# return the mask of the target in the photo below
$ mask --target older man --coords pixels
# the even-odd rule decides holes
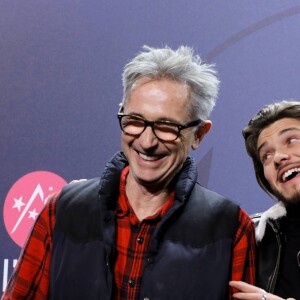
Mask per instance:
[[[227,283],[230,279],[254,282],[254,225],[249,217],[238,206],[221,196],[202,187],[197,181],[196,164],[188,155],[191,149],[196,150],[211,126],[211,121],[207,120],[215,104],[219,84],[213,66],[205,64],[189,47],[180,46],[176,51],[169,48],[156,49],[147,47],[126,65],[123,73],[124,97],[119,109],[118,119],[122,133],[122,152],[117,153],[108,164],[101,178],[69,184],[58,194],[52,197],[41,214],[26,245],[2,299],[28,298],[33,299],[153,299],[157,300],[176,299],[224,299],[231,295]]]

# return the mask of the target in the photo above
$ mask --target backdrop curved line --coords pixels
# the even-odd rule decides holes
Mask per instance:
[[[284,19],[300,13],[300,5],[299,5],[286,10],[266,18],[259,21],[233,35],[207,53],[205,56],[208,61],[210,61],[213,59],[225,50],[238,42],[253,33],[259,30],[272,24],[280,21]]]

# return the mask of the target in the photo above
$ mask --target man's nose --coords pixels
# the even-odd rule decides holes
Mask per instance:
[[[158,139],[155,135],[151,126],[147,126],[140,136],[140,138],[139,136],[140,142],[143,148],[151,148],[157,145],[158,141]]]
[[[274,155],[274,162],[276,165],[280,165],[283,162],[289,159],[289,154],[283,151],[276,151]]]

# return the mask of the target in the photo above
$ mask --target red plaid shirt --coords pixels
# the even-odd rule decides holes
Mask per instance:
[[[172,204],[174,200],[173,194],[160,211],[140,222],[135,215],[127,201],[125,193],[125,180],[128,170],[124,169],[122,174],[120,187],[119,208],[117,215],[117,244],[118,256],[116,262],[114,271],[115,282],[114,299],[124,299],[133,300],[138,299],[143,269],[143,261],[152,235],[154,230],[161,218]],[[48,299],[49,282],[50,272],[50,263],[52,247],[52,236],[55,220],[56,200],[59,194],[55,194],[47,203],[37,220],[18,261],[17,265],[14,271],[1,300],[29,299],[42,300]],[[240,208],[239,217],[240,224],[236,234],[234,244],[232,256],[232,274],[230,280],[242,280],[254,285],[255,277],[255,252],[254,225],[248,215]],[[230,287],[229,293],[231,296],[232,292]]]
[[[114,300],[129,299],[139,299],[139,294],[143,270],[144,261],[146,257],[148,246],[150,242],[152,234],[160,221],[162,217],[173,203],[174,201],[174,192],[161,209],[152,216],[148,217],[140,222],[136,216],[128,201],[125,190],[125,180],[129,170],[127,166],[123,171],[121,177],[119,203],[119,210],[117,213],[117,252],[118,254],[114,270],[115,280]]]

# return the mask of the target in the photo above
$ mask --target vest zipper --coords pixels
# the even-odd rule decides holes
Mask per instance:
[[[282,247],[280,238],[277,227],[272,223],[272,222],[268,221],[267,222],[271,227],[275,234],[278,246],[278,253],[276,262],[275,269],[271,277],[271,279],[269,285],[269,292],[274,293],[275,289],[276,280],[278,275],[279,268],[281,255]]]

